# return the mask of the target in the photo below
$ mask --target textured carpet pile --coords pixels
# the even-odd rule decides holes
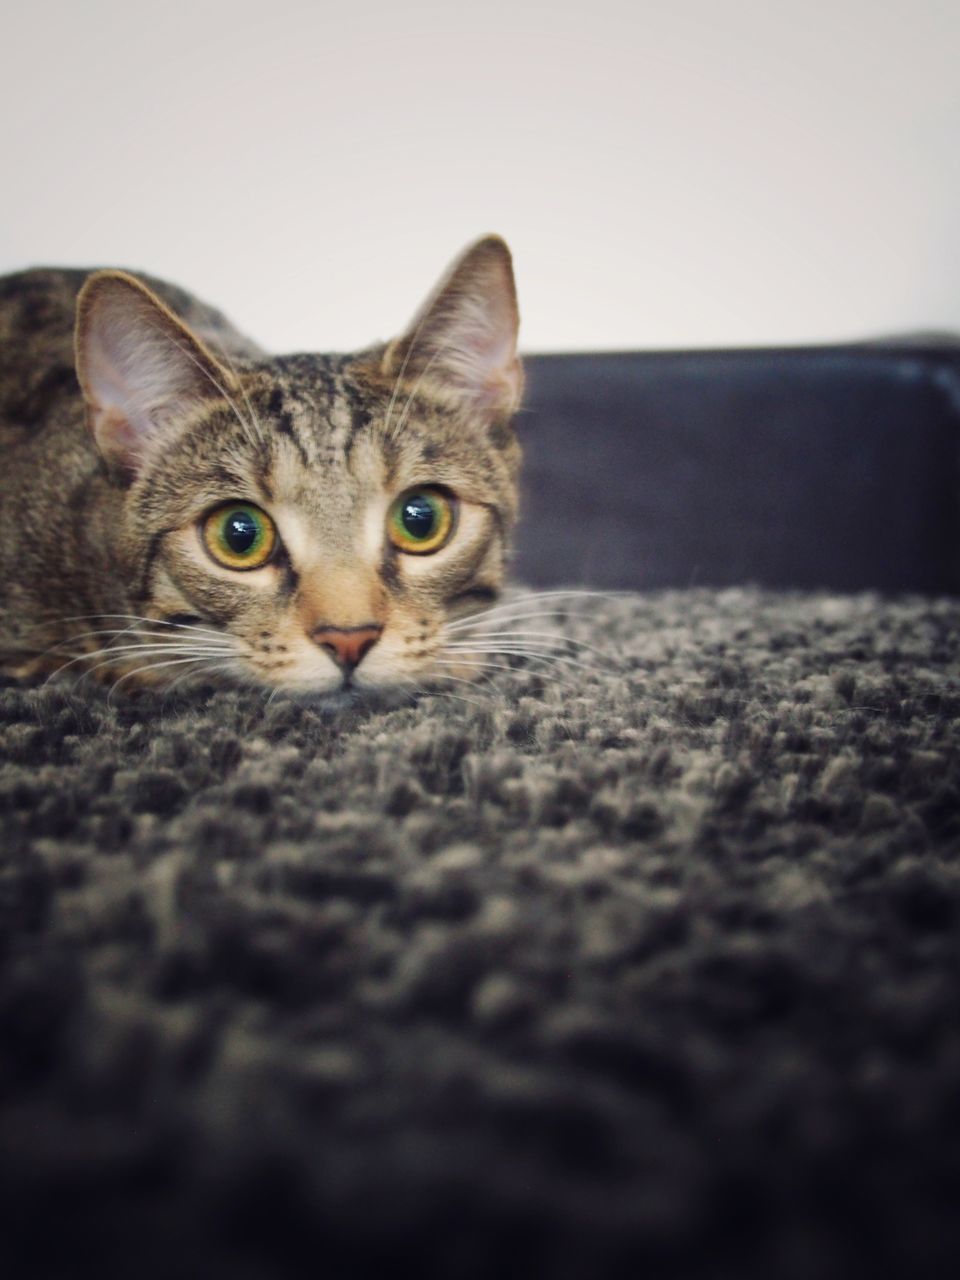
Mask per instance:
[[[8,1276],[198,1276],[215,1280],[392,1275],[404,1264],[424,1277],[777,1276],[924,1275],[956,1258],[960,1237],[960,602],[696,591],[573,602],[561,628],[604,652],[500,675],[487,687],[387,708],[321,706],[229,690],[124,697],[86,684],[0,685],[0,1211]]]

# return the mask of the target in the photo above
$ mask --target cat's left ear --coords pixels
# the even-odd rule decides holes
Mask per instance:
[[[389,377],[417,381],[423,390],[460,399],[471,410],[492,419],[509,416],[519,407],[523,385],[522,369],[517,353],[519,317],[511,256],[507,245],[499,236],[488,236],[474,243],[454,263],[402,337],[389,344],[383,357],[383,370]]]
[[[135,277],[119,271],[100,271],[88,277],[78,297],[75,338],[77,375],[86,401],[88,424],[98,448],[113,471],[128,480],[137,474],[149,452],[160,444],[169,429],[202,401],[226,395],[234,380],[193,333],[150,289]]]

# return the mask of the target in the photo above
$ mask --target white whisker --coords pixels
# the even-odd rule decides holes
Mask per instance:
[[[576,677],[576,673],[563,666],[552,665],[545,667],[528,665],[528,662],[549,662],[548,658],[535,656],[520,665],[508,665],[508,659],[501,663],[492,662],[482,658],[471,658],[468,654],[455,660],[438,658],[434,660],[437,665],[451,666],[459,670],[468,668],[477,672],[478,676],[501,673],[517,678],[527,678],[531,676],[556,682],[571,681]]]
[[[474,705],[484,709],[489,705],[489,701],[487,702],[454,694],[446,690],[434,690],[427,688],[421,691],[425,697],[443,697],[450,698]]]
[[[391,437],[393,439],[398,437],[404,425],[418,391],[426,376],[435,362],[451,345],[452,339],[440,346],[425,364],[416,381],[409,395],[403,410]]]
[[[548,623],[552,620],[564,621],[569,620],[584,619],[584,615],[575,613],[566,608],[548,608],[518,612],[504,612],[493,615],[483,613],[465,617],[454,622],[442,624],[442,630],[449,632],[469,632],[474,629],[482,634],[485,627],[513,624],[523,622],[541,622]]]
[[[120,613],[101,613],[96,614],[68,616],[56,620],[63,622],[85,621],[103,619],[129,620],[133,622],[145,622],[149,624],[192,631],[205,632],[222,639],[225,633],[223,631],[190,624],[177,623],[145,616]]]
[[[568,655],[525,647],[510,647],[506,646],[492,647],[450,645],[445,648],[444,652],[462,654],[466,659],[473,655],[514,656],[533,660],[560,663],[593,673],[604,669],[598,664],[592,664],[580,661]]]
[[[410,677],[410,683],[420,697],[446,697],[465,702],[471,703],[485,709],[489,704],[489,700],[485,702],[453,694],[446,690],[439,690],[426,687]],[[429,680],[437,678],[437,673],[431,673],[425,677]],[[448,678],[442,675],[438,678]]]
[[[171,644],[188,643],[191,638],[187,635],[179,635],[174,632],[136,630],[132,628],[106,629],[88,631],[74,635],[59,643],[73,643],[94,637],[125,637],[141,640],[155,640]],[[202,632],[195,637],[195,643],[210,645],[218,643],[210,634]],[[221,635],[220,641],[225,647],[229,647],[226,638]]]
[[[401,384],[411,355],[416,345],[421,330],[430,312],[428,310],[421,318],[406,351],[398,374],[395,380],[392,394],[388,406],[384,421],[384,435],[388,440],[392,438],[389,429],[390,420]]]
[[[251,422],[255,425],[260,444],[266,444],[267,436],[262,423],[255,411],[246,388],[233,360],[222,343],[217,340],[214,345],[222,361],[226,364],[242,394]]]
[[[109,704],[115,692],[123,682],[148,671],[154,671],[176,665],[183,665],[187,663],[196,663],[206,661],[204,657],[188,657],[156,663],[150,663],[122,675],[114,682],[110,689],[107,700]]]
[[[219,663],[211,663],[207,666],[203,667],[201,671],[189,671],[181,674],[164,687],[162,691],[165,694],[172,692],[175,687],[184,680],[199,674],[204,675],[208,672],[219,672],[223,671],[230,672],[234,670],[233,664],[229,662]]]
[[[485,613],[476,614],[456,620],[455,622],[442,624],[442,629],[448,632],[469,631],[473,629],[481,630],[485,626],[513,623],[514,622],[556,619],[565,619],[570,616],[569,611],[557,609],[545,609],[521,613],[510,613],[500,616],[492,617]]]
[[[158,325],[150,325],[195,365],[214,387],[229,406],[246,434],[251,437],[254,444],[260,444],[264,443],[262,435],[258,437],[257,431],[241,415],[235,402],[226,390],[210,372],[192,353],[165,330]]]
[[[520,631],[509,631],[479,632],[476,638],[485,642],[504,639],[510,642],[522,642],[529,639],[534,641],[542,639],[553,641],[556,647],[571,646],[590,651],[607,661],[611,661],[611,656],[596,645],[567,636],[561,633],[522,630]],[[456,641],[453,643],[468,643],[468,641]]]
[[[108,646],[76,655],[69,661],[62,664],[47,679],[46,684],[80,662],[86,662],[103,658],[107,659],[84,671],[84,678],[97,671],[115,664],[116,660],[124,654],[135,654],[139,656],[165,656],[171,653],[199,657],[216,657],[232,654],[231,648],[225,646],[211,647],[191,646],[174,643],[149,645],[137,644],[118,646]]]
[[[465,678],[465,683],[474,683],[486,677],[505,675],[517,679],[529,679],[533,676],[539,679],[558,683],[573,678],[573,674],[562,668],[536,668],[527,666],[513,667],[503,664],[475,661],[469,659],[449,662],[443,659],[435,659],[437,666],[451,666],[458,670],[463,670],[466,666],[477,673],[473,678]],[[436,673],[445,679],[456,678],[446,674]]]
[[[557,590],[524,592],[512,598],[445,625],[449,630],[477,624],[480,620],[510,613],[514,610],[528,608],[542,601],[565,599],[612,599],[624,596],[630,596],[630,592],[614,591],[594,591],[587,589],[555,589]],[[566,616],[569,610],[557,608],[557,616]],[[502,621],[510,621],[508,616]]]

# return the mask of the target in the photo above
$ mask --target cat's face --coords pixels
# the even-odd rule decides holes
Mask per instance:
[[[91,429],[117,483],[127,486],[118,545],[136,613],[157,621],[135,628],[149,650],[146,676],[163,680],[215,674],[303,692],[420,684],[434,676],[468,677],[474,668],[456,663],[445,626],[491,602],[501,587],[509,532],[515,517],[519,450],[508,421],[519,400],[522,380],[516,354],[517,313],[509,255],[501,240],[480,241],[460,259],[401,340],[351,357],[298,356],[232,365],[212,353],[136,281],[117,273],[101,273],[88,282],[78,308],[78,367]]]

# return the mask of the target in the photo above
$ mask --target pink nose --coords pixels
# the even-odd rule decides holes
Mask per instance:
[[[311,638],[318,646],[327,651],[337,664],[348,674],[355,668],[378,640],[382,632],[381,626],[371,624],[348,628],[337,628],[322,624],[312,632]]]

